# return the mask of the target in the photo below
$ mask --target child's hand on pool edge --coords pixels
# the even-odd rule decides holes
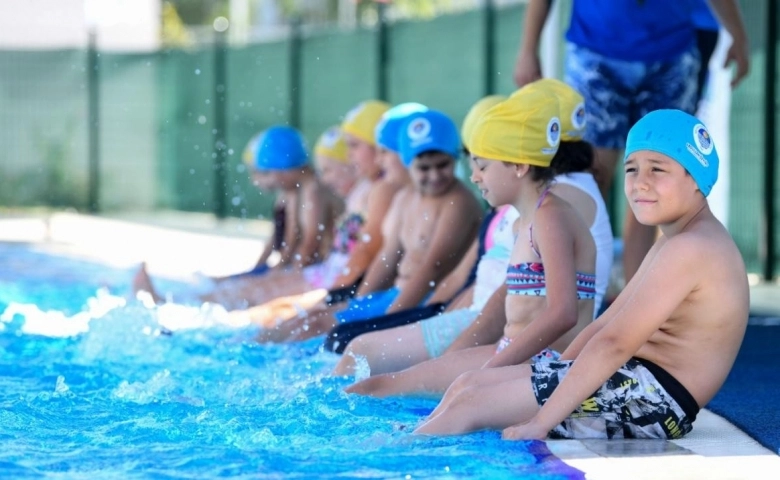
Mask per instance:
[[[525,423],[518,424],[505,428],[502,432],[502,439],[507,440],[533,440],[531,439],[546,440],[549,429],[539,425],[532,419]]]

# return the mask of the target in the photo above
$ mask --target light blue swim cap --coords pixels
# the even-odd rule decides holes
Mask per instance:
[[[427,106],[418,103],[410,102],[408,103],[403,103],[393,107],[383,114],[375,129],[375,140],[376,144],[388,150],[399,153],[398,137],[400,128],[410,114],[428,110]]]
[[[429,151],[439,151],[450,155],[456,160],[460,155],[461,141],[457,126],[445,113],[430,109],[425,111],[413,113],[407,116],[406,120],[400,128],[398,140],[399,146],[399,156],[408,168],[419,154]]]
[[[286,126],[273,126],[261,133],[254,146],[254,155],[252,166],[258,170],[287,170],[302,167],[308,163],[308,155],[303,137],[296,129]]]
[[[719,159],[713,140],[706,127],[698,118],[679,110],[665,109],[650,112],[637,122],[628,133],[624,162],[636,151],[645,150],[657,152],[670,157],[682,165],[694,180],[705,197],[708,196],[718,177]]]

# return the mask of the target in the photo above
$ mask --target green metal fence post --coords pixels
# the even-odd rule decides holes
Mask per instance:
[[[388,29],[386,11],[386,5],[378,2],[377,7],[378,22],[377,35],[377,95],[378,99],[388,101],[388,79],[389,57],[389,46]]]
[[[97,213],[100,209],[99,201],[100,187],[100,119],[99,114],[100,92],[99,53],[97,47],[97,35],[93,29],[89,34],[87,54],[88,135],[88,191],[87,205],[89,213]]]
[[[495,90],[495,8],[493,0],[484,0],[483,5],[483,68],[484,96],[493,94]]]
[[[226,144],[227,134],[226,129],[227,125],[226,116],[227,76],[226,53],[226,31],[216,31],[215,36],[214,67],[214,114],[213,135],[214,183],[213,188],[214,214],[219,218],[225,218],[227,214],[227,151]]]
[[[776,118],[777,92],[776,84],[777,78],[777,49],[778,35],[777,20],[778,10],[776,1],[772,0],[768,2],[767,21],[766,59],[764,85],[766,95],[764,103],[764,182],[763,215],[764,233],[761,248],[763,255],[763,276],[766,281],[774,280],[776,256],[776,240],[775,236],[776,228],[775,215],[777,144],[776,138],[777,126]]]
[[[292,20],[290,27],[289,52],[289,83],[290,96],[289,115],[288,115],[290,126],[301,129],[301,87],[302,83],[301,74],[302,69],[301,66],[302,61],[301,48],[302,41],[301,22],[300,17],[295,16]]]

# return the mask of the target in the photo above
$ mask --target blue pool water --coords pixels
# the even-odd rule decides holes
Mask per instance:
[[[543,442],[504,442],[493,431],[455,438],[421,438],[409,433],[435,404],[428,400],[380,400],[346,395],[341,391],[347,381],[327,376],[337,359],[334,354],[319,350],[320,339],[292,346],[255,345],[251,340],[255,330],[226,326],[222,309],[174,305],[150,309],[135,299],[126,300],[132,272],[40,251],[28,246],[0,244],[0,478],[214,478],[521,478],[562,479],[583,478],[583,474],[551,455]]]

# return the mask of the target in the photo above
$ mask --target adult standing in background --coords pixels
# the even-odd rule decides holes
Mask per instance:
[[[692,22],[694,26],[696,38],[696,43],[700,56],[700,68],[697,77],[697,85],[696,108],[698,109],[705,95],[705,90],[709,75],[709,62],[716,48],[719,36],[719,31],[720,27],[709,6],[707,0],[696,0],[696,4],[693,9],[692,16]]]
[[[705,0],[573,0],[571,17],[566,36],[565,80],[582,94],[586,102],[587,128],[585,137],[595,148],[594,176],[604,197],[608,197],[618,159],[624,147],[628,130],[643,116],[653,110],[672,108],[694,113],[699,99],[697,89],[701,64],[693,18],[695,12]],[[553,0],[529,0],[524,19],[522,39],[514,71],[515,81],[519,87],[541,78],[539,51],[540,36]],[[731,87],[737,85],[749,71],[748,39],[737,0],[706,0],[721,24],[733,38],[726,57],[726,65],[734,63],[736,67]],[[623,264],[626,282],[633,276],[655,239],[655,228],[642,225],[637,222],[631,210],[627,208],[623,231],[624,249]]]

